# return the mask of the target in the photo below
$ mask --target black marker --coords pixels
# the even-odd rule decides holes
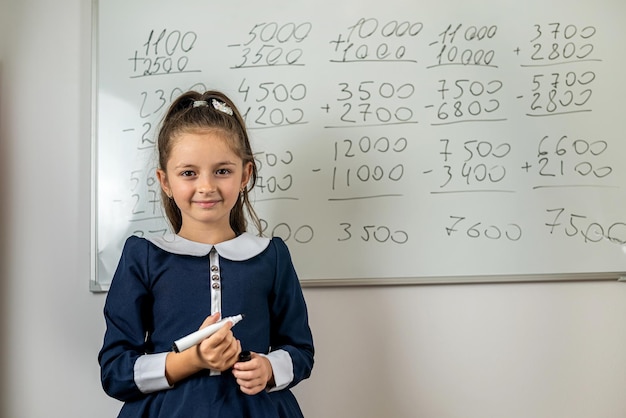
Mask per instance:
[[[251,360],[252,356],[251,357],[251,352],[247,350],[240,352],[238,359],[238,362],[246,362]]]

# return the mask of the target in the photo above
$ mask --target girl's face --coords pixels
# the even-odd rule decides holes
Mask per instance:
[[[174,140],[165,171],[157,169],[157,176],[165,193],[172,197],[182,214],[182,225],[179,235],[190,240],[214,244],[235,237],[229,222],[230,212],[239,198],[240,190],[246,186],[251,176],[251,163],[244,165],[242,159],[235,154],[220,132],[211,131],[204,133],[184,133]]]

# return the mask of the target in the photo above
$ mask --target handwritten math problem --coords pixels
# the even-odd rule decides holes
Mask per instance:
[[[206,28],[193,20],[134,24],[123,42],[101,47],[108,53],[99,66],[103,83],[111,85],[99,101],[99,158],[117,162],[115,185],[99,185],[97,203],[100,210],[128,226],[112,239],[122,241],[124,234],[153,235],[169,232],[160,208],[154,149],[159,120],[173,99],[185,90],[222,89],[236,101],[249,129],[259,173],[253,196],[266,236],[281,236],[289,245],[302,279],[368,278],[508,274],[545,274],[586,271],[585,259],[596,257],[611,270],[626,268],[626,257],[620,249],[626,245],[626,212],[614,209],[625,204],[623,122],[613,115],[625,92],[613,69],[622,65],[623,52],[614,49],[615,22],[600,21],[592,15],[543,20],[531,17],[491,19],[416,13],[376,14],[357,9],[331,17],[283,13],[272,19],[251,14],[231,25],[218,19]],[[113,105],[105,100],[117,94],[124,105]],[[108,170],[106,161],[99,163],[100,170]],[[99,229],[107,228],[104,214]],[[105,63],[113,68],[105,75]]]

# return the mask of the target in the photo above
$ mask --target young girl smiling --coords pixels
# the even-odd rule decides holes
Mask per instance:
[[[118,417],[186,417],[302,417],[301,410],[289,389],[310,375],[313,363],[314,348],[302,291],[286,245],[280,238],[264,238],[247,232],[247,217],[260,229],[260,223],[251,205],[248,194],[256,182],[257,170],[243,119],[231,100],[220,92],[210,91],[205,93],[187,92],[172,103],[163,121],[158,138],[159,167],[156,172],[161,185],[165,212],[175,234],[146,239],[133,236],[128,238],[110,288],[104,311],[107,328],[99,357],[103,387],[109,395],[125,402]],[[196,345],[179,353],[170,351],[173,341],[228,316],[244,314],[246,318],[234,328],[229,324]],[[242,349],[252,353],[249,361],[237,361]]]

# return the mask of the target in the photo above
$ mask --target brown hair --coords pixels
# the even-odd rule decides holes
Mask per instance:
[[[244,120],[232,101],[225,95],[218,91],[209,91],[202,93],[194,91],[189,91],[179,96],[170,106],[161,123],[157,143],[159,168],[165,172],[172,147],[174,138],[183,133],[213,130],[221,132],[228,141],[232,149],[243,161],[243,166],[250,162],[252,167],[250,180],[230,213],[230,225],[234,232],[239,235],[247,230],[247,223],[245,210],[261,235],[261,226],[260,221],[253,208],[249,199],[249,193],[256,183],[258,174],[257,168],[251,148]],[[182,224],[182,218],[180,210],[173,199],[169,198],[162,189],[161,196],[166,216],[176,234],[180,231]],[[196,102],[201,102],[204,106],[195,106]]]

